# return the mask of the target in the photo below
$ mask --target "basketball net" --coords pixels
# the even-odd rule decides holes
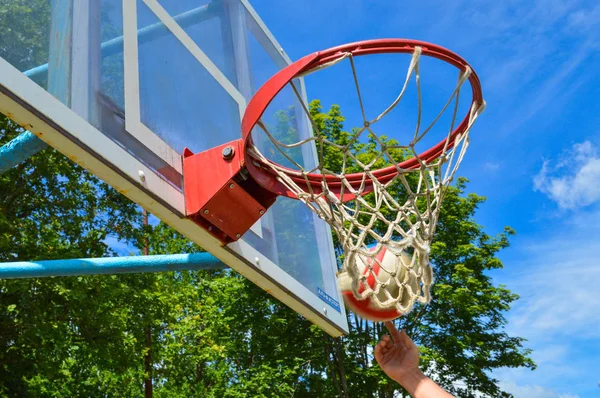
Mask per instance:
[[[485,102],[472,104],[468,116],[468,124],[462,133],[454,136],[461,87],[472,73],[470,68],[460,71],[455,89],[432,123],[423,128],[421,124],[422,106],[419,67],[421,47],[415,47],[402,88],[394,101],[372,121],[366,118],[352,53],[348,53],[338,59],[304,73],[308,74],[348,59],[351,65],[359,100],[363,126],[355,131],[346,145],[333,142],[318,128],[294,83],[290,82],[312,124],[314,136],[291,144],[280,142],[260,120],[257,125],[275,146],[298,169],[293,171],[270,161],[252,143],[247,151],[250,155],[269,167],[279,181],[312,211],[328,223],[335,232],[343,252],[342,272],[351,278],[353,295],[360,300],[369,298],[371,305],[381,309],[395,309],[403,314],[411,310],[415,302],[428,303],[433,280],[430,262],[430,248],[444,195],[455,174],[469,144],[469,130],[485,106]],[[418,104],[417,124],[411,142],[404,145],[392,145],[374,131],[377,124],[400,103],[413,76],[417,86]],[[445,144],[439,155],[429,159],[420,158],[415,147],[427,134],[447,110],[453,113]],[[294,148],[302,145],[317,145],[318,163],[314,169],[306,170],[286,153],[286,149]],[[377,144],[377,155],[366,161],[351,150],[352,144],[367,139]],[[328,148],[342,154],[341,170],[327,170],[324,158]],[[396,166],[395,177],[384,181],[373,170],[381,168],[381,164]],[[391,252],[395,257],[393,267],[377,259],[382,249]],[[349,165],[363,173],[359,184],[356,180],[356,174],[352,174],[354,181],[347,181]],[[341,183],[336,195],[331,192],[327,176],[335,176],[336,181]],[[318,188],[306,178],[311,173],[318,173],[323,177]],[[412,157],[417,159],[412,168],[402,168],[401,161]],[[377,273],[373,269],[376,262],[380,266]],[[306,184],[297,184],[300,179]]]

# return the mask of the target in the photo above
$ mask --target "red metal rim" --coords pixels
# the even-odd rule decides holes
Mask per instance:
[[[268,80],[257,92],[248,105],[242,121],[242,137],[244,141],[244,162],[252,177],[265,188],[280,195],[296,198],[295,194],[279,181],[268,164],[248,154],[248,150],[252,131],[275,96],[293,79],[319,66],[343,57],[347,53],[357,56],[388,53],[412,53],[416,47],[421,47],[422,55],[433,57],[448,63],[462,71],[471,68],[469,79],[472,90],[471,107],[483,105],[481,85],[478,76],[464,59],[453,52],[440,46],[422,41],[403,39],[378,39],[351,43],[308,55],[284,68]],[[296,170],[280,167],[293,179],[296,184],[307,192],[320,193],[324,179],[329,190],[344,201],[352,199],[342,185],[342,179],[332,175],[310,174],[303,179]],[[467,130],[469,121],[468,113],[450,136],[418,156],[423,162],[430,162],[440,156],[449,138],[448,149],[452,148],[455,137]],[[394,165],[371,172],[381,183],[385,183],[397,176],[398,170]],[[364,173],[353,173],[345,176],[349,184],[357,190],[364,181]],[[400,169],[414,169],[419,167],[419,160],[414,156],[399,164]],[[367,184],[363,192],[367,193],[371,190]],[[344,197],[339,197],[345,190]]]

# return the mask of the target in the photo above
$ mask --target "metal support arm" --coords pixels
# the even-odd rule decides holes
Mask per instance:
[[[32,278],[56,276],[71,276],[128,273],[175,271],[196,270],[223,269],[229,268],[217,258],[206,252],[188,254],[141,256],[115,257],[80,259],[52,260],[24,262],[12,262],[0,263],[0,279],[27,278]]]

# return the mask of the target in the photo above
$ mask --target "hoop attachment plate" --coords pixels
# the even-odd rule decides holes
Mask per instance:
[[[242,140],[236,140],[194,155],[187,147],[183,152],[184,186],[187,217],[210,232],[225,244],[238,240],[267,210],[274,203],[277,196],[261,187],[252,179],[247,177],[247,172],[243,164]]]

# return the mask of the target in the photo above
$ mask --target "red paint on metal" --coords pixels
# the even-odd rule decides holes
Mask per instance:
[[[354,56],[387,53],[413,53],[416,47],[421,47],[423,55],[439,59],[448,63],[463,71],[470,66],[463,58],[451,51],[440,46],[422,41],[403,39],[378,39],[351,43],[311,54],[302,58],[278,72],[261,87],[249,103],[242,121],[242,135],[245,149],[251,140],[251,133],[274,97],[293,79],[322,65],[336,60],[350,53]],[[307,192],[311,190],[316,193],[321,193],[324,182],[330,191],[344,202],[355,198],[343,188],[341,179],[333,175],[309,174],[304,178],[298,171],[282,167],[294,182]],[[252,157],[244,151],[245,162],[252,177],[265,188],[279,195],[296,198],[295,194],[279,181],[268,165],[262,163],[263,161]],[[441,155],[447,140],[445,139],[428,150],[399,164],[399,168],[408,170],[418,168],[420,164],[418,158],[426,162],[432,161]],[[483,104],[481,85],[478,77],[472,68],[469,80],[472,90],[472,104],[478,107]],[[398,175],[398,168],[392,165],[372,172],[381,183],[387,183]],[[448,149],[452,148],[455,138],[468,128],[469,115],[467,114],[449,137]],[[358,189],[363,182],[365,173],[346,174],[346,179],[354,189]],[[363,192],[368,193],[373,189],[367,177],[367,183]]]
[[[194,155],[187,147],[183,153],[184,187],[186,210],[186,216],[207,230],[224,243],[229,243],[238,239],[258,220],[275,201],[276,195],[264,189],[250,178],[244,178],[244,172],[242,154],[242,140],[236,140]],[[234,150],[233,156],[227,159],[223,157],[222,150],[228,146],[232,146]]]

